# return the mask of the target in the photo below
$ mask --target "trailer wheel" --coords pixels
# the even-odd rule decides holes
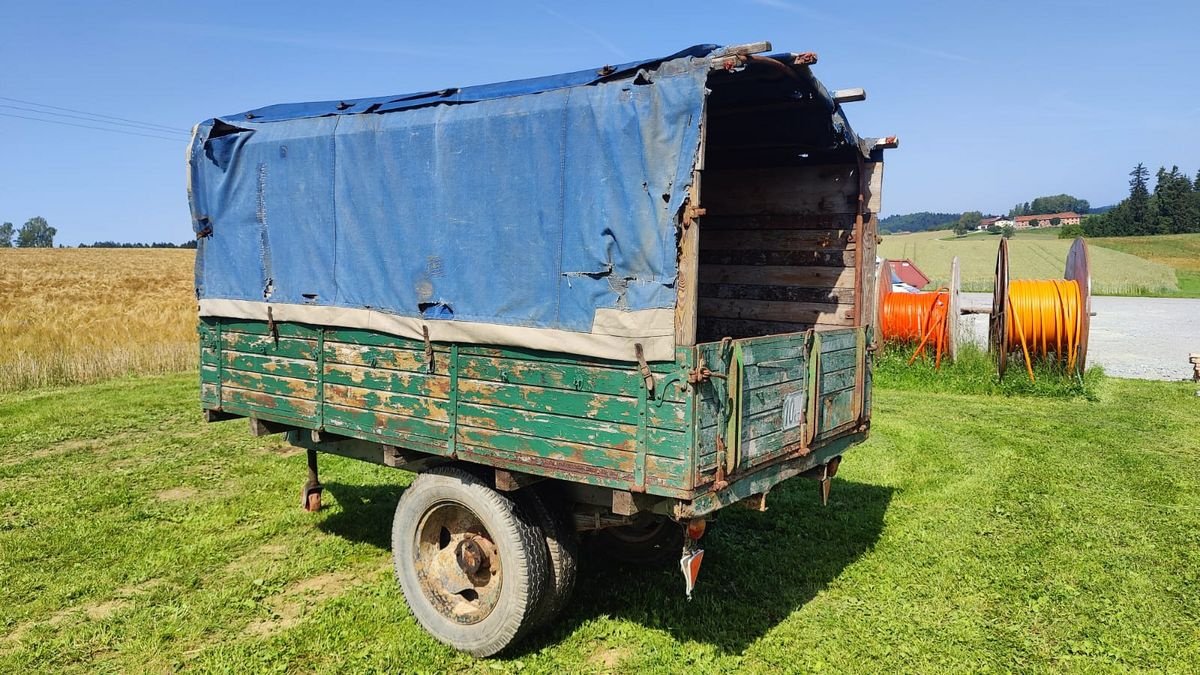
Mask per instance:
[[[545,595],[542,606],[538,608],[533,622],[535,626],[546,624],[561,612],[571,597],[577,576],[579,546],[578,535],[573,523],[569,519],[568,507],[552,495],[541,493],[535,488],[527,488],[517,493],[522,505],[537,523],[543,534],[548,556],[551,575],[549,590]]]
[[[635,565],[664,565],[677,563],[683,546],[684,531],[682,526],[666,517],[643,514],[632,524],[602,529],[595,533],[595,545],[601,554],[617,562]]]
[[[549,572],[546,545],[539,529],[512,500],[491,488],[473,474],[456,467],[438,467],[418,476],[403,494],[396,509],[392,534],[395,573],[414,617],[436,639],[456,649],[481,657],[495,654],[515,641],[532,625],[533,613],[548,590]]]

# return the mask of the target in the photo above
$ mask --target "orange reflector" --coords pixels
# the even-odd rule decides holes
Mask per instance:
[[[685,577],[687,599],[691,600],[694,587],[700,569],[704,554],[703,549],[699,549],[684,554],[680,562],[681,570]]]
[[[706,520],[702,518],[694,519],[688,522],[686,533],[689,538],[694,541],[699,540],[705,532],[706,528]]]

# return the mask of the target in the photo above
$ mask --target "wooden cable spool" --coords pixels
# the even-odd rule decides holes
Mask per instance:
[[[924,354],[926,348],[933,345],[935,363],[939,368],[943,353],[953,360],[957,358],[961,304],[960,299],[960,275],[958,257],[952,260],[950,285],[931,292],[907,293],[898,293],[892,290],[892,286],[889,261],[883,259],[878,277],[878,310],[876,314],[876,330],[882,342],[917,344],[909,363]]]
[[[1019,280],[1015,282],[1010,278],[1008,241],[1002,239],[999,246],[995,271],[992,309],[989,327],[989,346],[995,360],[999,377],[1004,378],[1009,356],[1012,352],[1021,352],[1030,379],[1034,380],[1032,362],[1035,357],[1046,359],[1051,356],[1064,363],[1079,377],[1085,372],[1091,311],[1091,283],[1089,254],[1083,238],[1076,238],[1067,255],[1063,280]]]

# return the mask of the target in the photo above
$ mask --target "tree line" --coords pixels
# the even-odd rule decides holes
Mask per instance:
[[[79,243],[79,248],[121,248],[125,249],[134,248],[140,249],[142,248],[193,249],[197,248],[197,241],[193,239],[180,244],[176,244],[172,242],[158,242],[148,243],[133,242],[98,241],[90,244]]]
[[[23,248],[48,248],[53,247],[53,239],[57,232],[43,217],[38,216],[28,219],[18,231],[11,222],[0,223],[0,248],[11,248],[15,246]]]
[[[57,230],[48,223],[45,218],[38,216],[30,219],[18,230],[11,222],[0,223],[0,248],[52,248]],[[91,244],[79,244],[78,248],[168,248],[191,249],[197,248],[197,242],[193,239],[180,244],[171,242],[135,243],[108,241],[97,241]]]
[[[1200,232],[1200,172],[1193,178],[1173,166],[1168,170],[1163,166],[1156,172],[1153,192],[1149,187],[1149,170],[1140,162],[1130,173],[1130,195],[1104,214],[1094,215],[1085,220],[1078,229],[1081,234],[1088,236],[1130,236]]]

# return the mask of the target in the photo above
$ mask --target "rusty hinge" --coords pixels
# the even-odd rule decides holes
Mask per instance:
[[[699,384],[707,381],[711,378],[727,379],[727,374],[712,371],[707,367],[702,358],[698,366],[688,372],[687,380],[689,384]]]
[[[683,214],[683,223],[685,227],[689,226],[701,217],[705,216],[707,212],[706,208],[689,205],[685,207]]]
[[[649,367],[644,355],[644,350],[641,343],[635,343],[635,352],[639,367],[639,371],[643,379],[645,387],[647,391],[647,399],[654,399],[655,395],[655,379],[653,374]]]

